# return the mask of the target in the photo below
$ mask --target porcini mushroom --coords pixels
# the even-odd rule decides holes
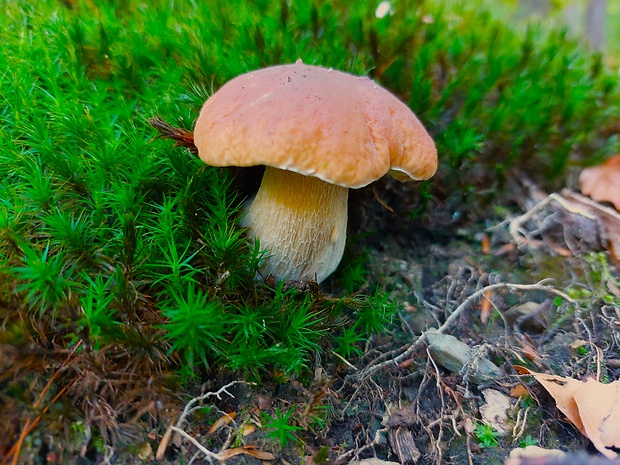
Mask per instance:
[[[272,275],[277,279],[322,281],[336,269],[342,257],[346,239],[348,188],[362,188],[388,173],[400,180],[422,180],[431,177],[437,169],[437,157],[434,142],[414,114],[398,99],[370,79],[316,66],[305,65],[299,60],[294,64],[273,66],[239,76],[228,82],[205,102],[195,126],[194,141],[201,159],[209,165],[246,167],[260,165],[266,166],[260,188],[254,199],[248,200],[242,221],[252,239],[259,239],[261,248],[268,250],[269,256],[261,272],[265,276]]]

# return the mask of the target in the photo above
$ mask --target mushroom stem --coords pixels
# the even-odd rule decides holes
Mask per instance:
[[[347,208],[348,188],[328,183],[312,176],[306,176],[289,171],[266,167],[260,188],[255,198],[247,203],[245,215],[241,221],[242,225],[249,228],[249,238],[259,240],[261,249],[266,249],[268,253],[266,261],[261,273],[264,277],[271,275],[277,279],[298,280],[311,279],[321,282],[336,269],[342,257],[346,240]]]

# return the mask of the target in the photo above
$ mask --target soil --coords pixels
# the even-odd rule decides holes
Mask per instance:
[[[563,417],[546,391],[532,379],[518,375],[512,365],[526,365],[537,371],[578,378],[593,376],[600,361],[604,376],[613,381],[620,373],[604,360],[617,358],[617,334],[607,315],[618,309],[604,302],[603,294],[613,292],[612,284],[601,277],[610,272],[609,281],[618,275],[612,266],[603,270],[596,264],[601,241],[584,240],[583,231],[596,227],[552,204],[524,222],[520,243],[509,233],[510,220],[545,197],[525,191],[522,203],[491,218],[463,218],[442,204],[429,205],[428,213],[416,219],[409,213],[419,205],[415,191],[385,180],[375,188],[351,193],[350,253],[366,250],[370,275],[369,290],[378,283],[400,307],[400,315],[388,332],[368,341],[363,357],[344,361],[328,352],[317,359],[314,380],[267,381],[254,386],[219,372],[178,396],[185,400],[232,385],[218,396],[208,396],[180,427],[211,452],[247,446],[246,451],[272,454],[274,459],[265,461],[243,453],[225,461],[230,464],[290,463],[341,464],[372,457],[398,463],[437,464],[502,464],[513,449],[529,441],[542,447],[596,454],[589,442]],[[71,442],[47,437],[45,431],[36,430],[22,447],[22,463],[130,463],[210,463],[195,445],[175,434],[164,440],[167,426],[178,421],[179,412],[169,412],[167,421],[143,420],[132,439],[114,449],[94,445],[87,430],[78,426],[68,433]],[[455,373],[438,364],[422,343],[408,357],[397,359],[427,328],[440,326],[474,293],[493,283],[530,285],[542,282],[539,287],[525,289],[499,288],[484,294],[492,304],[485,309],[481,299],[474,299],[458,316],[447,332],[499,368],[500,376],[484,384],[467,377],[469,366]],[[482,422],[480,408],[484,403],[483,390],[489,388],[499,391],[511,403],[507,413],[508,434],[487,448],[471,430]],[[591,306],[569,305],[553,292],[572,288],[592,290]],[[299,431],[269,430],[269,420],[292,410],[299,417]],[[212,433],[208,429],[224,415],[233,411],[236,419]],[[339,292],[337,277],[322,285],[324,292]],[[368,368],[389,360],[397,360],[371,373]],[[160,461],[155,458],[162,441],[167,445]],[[594,345],[602,349],[603,360],[598,360]],[[584,341],[578,348],[572,343]]]

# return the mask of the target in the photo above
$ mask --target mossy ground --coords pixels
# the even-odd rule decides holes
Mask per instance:
[[[534,27],[516,33],[487,12],[459,6],[440,7],[430,1],[395,4],[394,14],[378,19],[370,2],[105,2],[49,1],[35,5],[24,1],[0,1],[0,128],[0,439],[0,464],[17,443],[24,463],[100,462],[137,463],[152,461],[158,445],[189,399],[239,379],[257,383],[232,386],[233,397],[211,398],[181,426],[211,449],[254,444],[291,464],[311,455],[316,464],[367,456],[394,457],[390,442],[377,433],[388,410],[414,405],[418,419],[407,425],[426,463],[467,463],[469,451],[478,462],[504,456],[513,443],[502,439],[500,448],[477,450],[474,439],[464,441],[462,421],[477,415],[478,387],[464,385],[463,377],[434,367],[423,349],[413,353],[413,363],[389,368],[353,384],[350,377],[378,359],[387,359],[415,337],[406,323],[415,309],[425,324],[441,322],[468,295],[491,281],[531,283],[551,276],[557,289],[572,289],[578,304],[557,303],[550,326],[510,333],[497,312],[485,326],[474,309],[464,315],[452,332],[471,346],[493,341],[490,353],[507,375],[499,384],[504,390],[518,382],[510,367],[526,349],[505,350],[516,341],[533,341],[547,368],[578,376],[591,370],[592,350],[575,358],[556,335],[569,333],[608,343],[606,355],[612,358],[616,339],[609,322],[618,300],[609,284],[616,271],[590,244],[569,260],[554,256],[562,246],[538,251],[524,247],[497,258],[479,252],[481,233],[495,236],[494,248],[510,242],[495,226],[526,208],[531,196],[522,186],[563,186],[575,166],[594,163],[617,149],[618,90],[615,77],[600,57],[590,55],[560,33]],[[304,292],[255,282],[261,252],[249,246],[236,218],[240,205],[257,180],[241,183],[240,173],[206,167],[187,151],[156,137],[146,120],[158,116],[190,130],[202,103],[227,80],[247,70],[298,59],[373,77],[410,105],[437,140],[441,166],[434,181],[411,186],[388,180],[351,194],[349,246],[339,271],[319,289]],[[535,386],[530,391],[539,395],[526,432],[546,446],[578,447],[579,437]],[[187,463],[197,449],[173,438],[164,458],[171,463]],[[493,300],[499,311],[542,295],[496,293]],[[208,435],[209,426],[229,410],[238,415],[230,426]],[[244,425],[257,428],[246,436],[240,434]],[[550,231],[550,242],[567,236]]]

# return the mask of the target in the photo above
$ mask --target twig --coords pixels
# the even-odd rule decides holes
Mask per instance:
[[[172,423],[171,423],[162,438],[156,452],[156,460],[162,460],[172,435],[172,432],[177,432],[182,431],[181,427],[188,416],[198,409],[202,407],[202,405],[194,407],[195,403],[201,403],[210,397],[217,397],[220,401],[222,395],[225,394],[233,398],[234,397],[227,389],[237,384],[241,384],[256,385],[254,383],[243,381],[233,381],[223,386],[215,392],[208,392],[200,396],[191,399],[186,405],[183,411],[173,427]],[[193,438],[191,438],[194,444],[199,443]],[[188,438],[190,436],[185,433]],[[201,445],[201,452],[203,448]]]
[[[548,292],[556,295],[571,303],[576,302],[569,295],[545,284],[544,283],[550,280],[546,279],[534,284],[523,284],[501,283],[492,284],[484,287],[475,292],[462,302],[451,314],[441,326],[437,329],[437,333],[444,333],[451,329],[464,311],[475,301],[487,292],[497,289],[505,288],[513,290],[538,290]],[[426,335],[423,333],[416,341],[407,345],[403,346],[404,352],[398,356],[380,363],[370,364],[363,370],[355,374],[349,375],[345,378],[345,382],[357,382],[388,366],[397,366],[408,358],[426,342]]]
[[[458,412],[460,412],[462,418],[466,420],[467,416],[463,408],[461,403],[458,398],[456,392],[452,389],[446,384],[442,380],[442,385],[444,389],[447,393],[451,395],[457,405],[458,409],[457,414],[451,415],[452,419],[453,426],[455,434],[460,437],[461,435],[458,430],[455,424],[455,419],[458,418]]]
[[[458,428],[455,423],[459,416],[459,413],[455,414],[449,415],[442,415],[441,417],[434,420],[427,424],[427,428],[433,428],[448,419],[452,422],[455,434],[460,437],[461,436],[462,436],[460,432],[458,432]]]
[[[468,432],[466,435],[466,446],[468,458],[468,461],[469,465],[473,465],[473,455],[471,449],[471,442],[470,435]]]
[[[242,384],[255,385],[255,383],[248,382],[242,381],[233,381],[220,388],[217,392],[208,392],[200,396],[194,398],[189,401],[186,405],[176,424],[176,427],[180,427],[183,423],[188,415],[192,413],[203,406],[193,407],[194,403],[201,402],[210,397],[217,397],[218,400],[222,400],[221,399],[222,394],[226,394],[232,398],[235,396],[228,392],[227,389],[237,384]]]
[[[415,413],[418,418],[422,418],[420,403],[420,399],[427,388],[431,381],[431,377],[430,375],[431,371],[430,367],[431,363],[430,359],[426,358],[426,366],[423,372],[423,376],[418,386],[418,390],[415,399]]]
[[[597,359],[596,357],[597,365],[597,372],[596,381],[600,383],[601,369],[601,364],[604,357],[604,356],[603,352],[601,348],[594,344],[592,345],[596,348]]]
[[[527,425],[527,416],[531,406],[528,406],[524,413],[522,421],[520,425],[520,428],[518,432],[516,431],[519,426],[519,421],[521,414],[521,410],[519,410],[517,421],[513,429],[513,443],[517,441],[520,437],[521,438]]]
[[[516,437],[517,433],[517,431],[521,423],[521,417],[523,410],[521,409],[519,409],[517,413],[517,419],[516,417],[515,423],[513,427],[512,434],[513,438],[514,438]],[[514,439],[513,439],[513,443],[514,443]]]
[[[170,426],[171,430],[179,434],[189,441],[194,445],[205,455],[208,460],[212,463],[212,459],[220,460],[221,456],[210,451],[203,446],[200,442],[180,428],[174,426]]]
[[[589,345],[595,349],[596,355],[596,363],[597,367],[596,374],[596,381],[600,381],[601,367],[601,360],[603,356],[602,350],[594,343],[591,331],[581,317],[576,319],[580,322],[588,336],[588,341]],[[588,370],[589,372],[589,365]]]
[[[112,465],[111,459],[112,459],[114,455],[114,451],[113,447],[109,445],[105,445],[104,455],[102,463],[102,465]]]
[[[364,451],[373,447],[381,443],[382,441],[381,435],[386,435],[388,431],[388,428],[381,428],[376,431],[372,442],[363,446],[358,448],[352,449],[344,453],[337,457],[334,463],[341,463],[348,457],[356,453],[356,458]]]
[[[349,367],[356,371],[358,371],[358,368],[353,365],[349,362],[343,357],[339,354],[334,351],[332,351],[332,354],[336,356],[338,358]]]
[[[188,463],[188,465],[192,465],[198,458],[200,454],[200,451],[197,451],[192,457]]]
[[[393,214],[394,213],[395,213],[393,209],[384,201],[381,198],[377,192],[374,183],[372,188],[373,192],[373,195],[376,201],[384,208],[389,212]]]
[[[521,226],[538,212],[542,211],[544,207],[554,201],[560,204],[560,206],[570,213],[578,214],[586,218],[594,220],[595,219],[590,213],[579,207],[572,202],[561,195],[556,193],[552,193],[527,212],[509,222],[509,233],[515,242],[520,245],[527,243],[526,235]]]
[[[430,360],[435,370],[436,386],[438,392],[440,397],[441,403],[440,417],[443,418],[445,410],[445,400],[443,394],[441,377],[439,369],[434,360],[428,348],[426,350],[428,359]],[[437,451],[437,456],[436,463],[441,465],[443,454],[441,448],[441,440],[443,436],[443,422],[440,422],[438,434],[436,439],[432,441],[436,447]],[[430,432],[430,428],[428,428]]]

